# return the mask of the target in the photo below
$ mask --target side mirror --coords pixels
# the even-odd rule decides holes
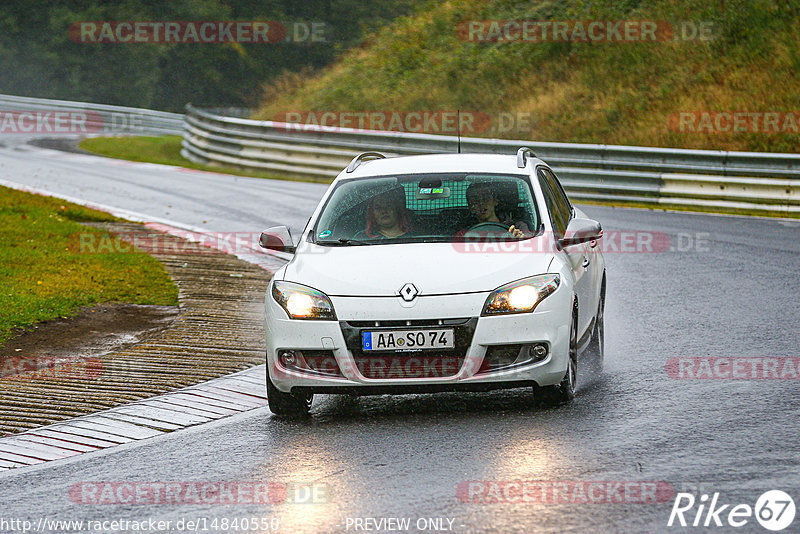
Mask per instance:
[[[296,249],[289,230],[286,226],[274,226],[262,232],[259,239],[259,245],[263,248],[281,252],[294,253]]]
[[[573,218],[569,223],[564,236],[558,240],[558,244],[562,248],[586,242],[597,240],[602,237],[602,228],[599,222],[585,218]]]

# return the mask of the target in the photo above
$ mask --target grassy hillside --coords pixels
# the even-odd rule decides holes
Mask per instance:
[[[800,136],[790,123],[781,133],[732,133],[684,132],[669,126],[679,112],[800,112],[800,3],[787,0],[635,0],[571,1],[449,0],[430,3],[426,10],[398,19],[323,71],[302,75],[286,75],[270,87],[269,96],[257,116],[264,119],[281,118],[287,111],[462,110],[485,113],[493,118],[495,128],[482,133],[486,136],[551,141],[741,150],[798,152]],[[711,24],[713,40],[667,40],[652,42],[473,42],[459,36],[458,25],[468,20],[590,21],[649,20]],[[528,123],[517,122],[505,132],[496,130],[499,113],[515,118],[530,117]]]

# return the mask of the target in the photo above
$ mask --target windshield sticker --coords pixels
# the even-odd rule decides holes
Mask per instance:
[[[325,230],[318,234],[318,237],[321,238],[325,238],[329,237],[332,233],[330,230]]]
[[[416,194],[415,198],[418,200],[422,200],[445,199],[451,197],[451,191],[449,187],[421,187]]]

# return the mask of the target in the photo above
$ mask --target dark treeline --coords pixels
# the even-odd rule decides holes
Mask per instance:
[[[366,34],[396,17],[413,11],[419,0],[88,0],[0,0],[0,93],[84,101],[179,111],[189,102],[202,106],[254,106],[261,103],[261,85],[283,72],[319,68],[332,62],[338,53],[361,42]],[[70,25],[84,21],[244,21],[280,21],[300,42],[258,43],[83,43],[70,38]],[[312,42],[311,37],[303,38],[311,22],[323,23],[325,42]]]

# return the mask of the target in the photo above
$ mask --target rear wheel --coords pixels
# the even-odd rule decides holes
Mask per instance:
[[[539,393],[543,402],[550,405],[556,405],[568,403],[574,399],[577,383],[577,316],[574,315],[570,331],[568,364],[566,372],[561,382],[557,385],[544,387],[540,389]]]
[[[313,400],[313,394],[309,393],[301,395],[292,393],[286,393],[279,391],[272,381],[267,370],[266,377],[266,384],[268,403],[270,409],[275,415],[282,416],[293,417],[304,416],[308,414]]]

